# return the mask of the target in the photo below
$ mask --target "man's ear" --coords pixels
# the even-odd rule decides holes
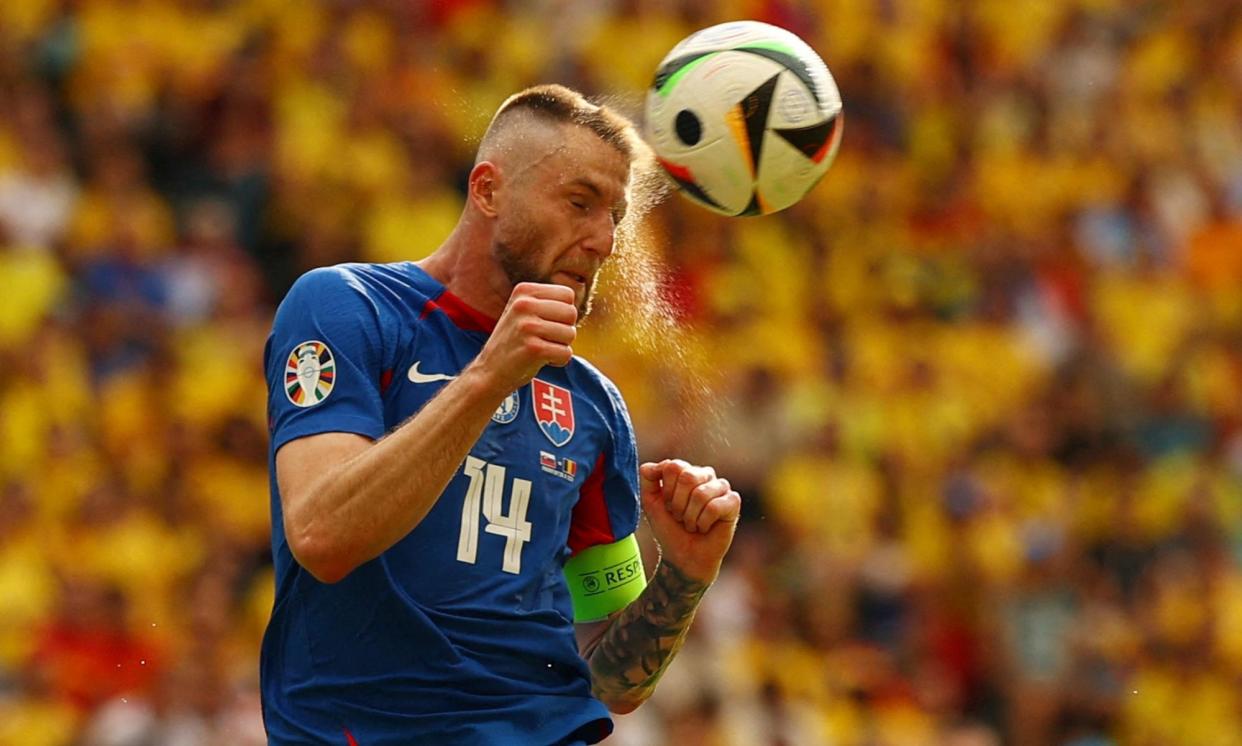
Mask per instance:
[[[502,177],[500,170],[495,164],[489,161],[482,161],[475,165],[470,172],[468,182],[468,200],[483,214],[488,217],[495,217],[498,212],[498,193],[501,187]]]

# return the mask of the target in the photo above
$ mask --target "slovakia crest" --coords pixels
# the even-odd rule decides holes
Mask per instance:
[[[537,423],[545,435],[555,446],[562,446],[569,442],[574,433],[575,423],[571,392],[565,388],[551,384],[536,378],[532,380],[532,401]]]

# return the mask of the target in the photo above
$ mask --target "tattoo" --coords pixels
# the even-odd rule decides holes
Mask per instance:
[[[700,601],[709,585],[690,579],[675,566],[663,561],[658,566],[651,582],[639,597],[616,616],[596,645],[588,653],[594,695],[606,703],[621,701],[639,704],[650,695],[669,663],[681,647]]]

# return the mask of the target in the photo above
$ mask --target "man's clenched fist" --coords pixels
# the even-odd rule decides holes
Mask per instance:
[[[529,382],[545,365],[566,366],[574,355],[571,346],[576,337],[577,310],[574,291],[566,286],[526,282],[516,285],[494,331],[478,357],[477,364],[495,380],[497,388],[506,394]]]
[[[715,579],[724,556],[730,546],[740,512],[741,498],[726,479],[719,478],[711,467],[694,466],[684,461],[675,459],[642,464],[639,470],[643,508],[654,537],[661,547],[662,555],[690,577],[709,583]]]

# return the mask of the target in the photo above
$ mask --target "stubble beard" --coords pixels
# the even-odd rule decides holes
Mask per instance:
[[[543,274],[532,260],[538,241],[538,236],[531,234],[518,237],[517,241],[494,240],[492,250],[493,254],[512,287],[522,282],[529,282],[545,284],[556,284],[549,275]],[[590,313],[595,292],[595,277],[587,279],[583,300],[577,304],[578,316],[577,322],[579,326]]]

